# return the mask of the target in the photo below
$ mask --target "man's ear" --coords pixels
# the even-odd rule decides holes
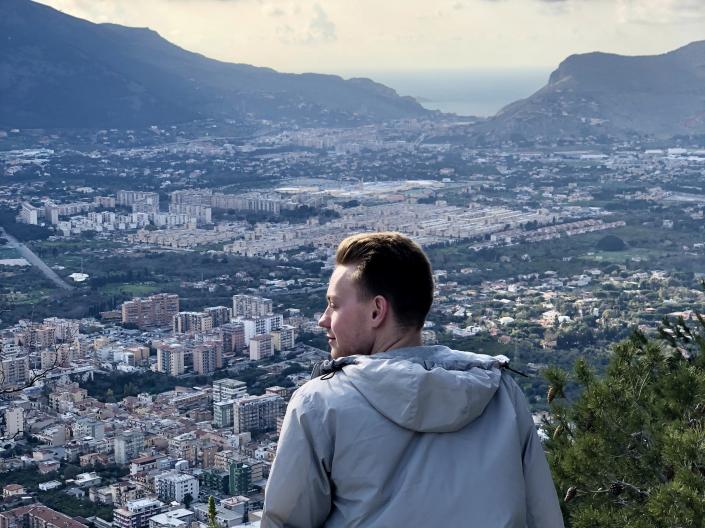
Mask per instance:
[[[391,308],[389,301],[384,297],[379,294],[372,299],[372,307],[371,320],[373,328],[377,328],[383,324],[385,320],[389,317],[389,313]]]

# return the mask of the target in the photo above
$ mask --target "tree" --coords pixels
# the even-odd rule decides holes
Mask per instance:
[[[218,528],[216,520],[216,516],[217,514],[215,498],[211,495],[208,500],[208,528]]]
[[[547,453],[568,526],[575,528],[600,527],[604,528],[693,527],[705,525],[705,331],[705,321],[698,315],[698,330],[691,330],[682,319],[674,323],[666,321],[661,331],[663,339],[648,339],[639,332],[615,346],[604,377],[597,377],[584,360],[577,361],[572,375],[552,367],[544,373],[550,384],[548,395],[550,413],[544,424],[548,439],[546,443]],[[580,394],[571,401],[570,394]]]
[[[184,495],[183,502],[186,508],[189,508],[191,503],[194,501],[193,496],[189,493],[187,493]]]
[[[614,235],[606,235],[598,241],[596,246],[598,250],[607,251],[620,251],[625,250],[627,246],[625,242],[620,238]]]

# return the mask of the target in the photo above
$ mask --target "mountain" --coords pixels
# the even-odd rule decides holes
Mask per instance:
[[[529,97],[510,104],[483,125],[482,130],[490,138],[522,137],[529,139],[540,137],[562,138],[610,135],[622,137],[635,134],[665,137],[681,134],[705,134],[705,41],[698,41],[662,55],[648,56],[626,56],[596,52],[571,56],[564,60],[550,76],[548,84]]]
[[[344,79],[333,75],[280,73],[268,68],[220,62],[185,50],[165,40],[152,30],[109,24],[96,24],[64,14],[47,6],[26,0],[0,0],[0,126],[25,128],[128,127],[189,121],[208,117],[286,119],[317,123],[371,122],[380,120],[431,115],[412,98],[398,96],[394,90],[367,79]]]

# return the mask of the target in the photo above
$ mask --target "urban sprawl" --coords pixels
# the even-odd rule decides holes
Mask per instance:
[[[578,146],[503,144],[487,148],[456,141],[464,126],[461,121],[440,119],[341,129],[286,129],[267,123],[231,138],[215,123],[205,123],[209,135],[179,126],[105,131],[68,138],[15,130],[0,131],[0,174],[0,206],[5,211],[0,236],[0,417],[3,442],[0,450],[1,528],[40,525],[44,528],[165,528],[258,526],[266,483],[289,397],[308,380],[313,364],[329,356],[318,324],[337,243],[348,234],[364,231],[400,231],[426,248],[434,267],[436,298],[423,334],[424,342],[506,356],[530,378],[520,380],[540,428],[546,386],[539,372],[547,365],[569,366],[583,356],[597,369],[604,365],[612,343],[636,329],[655,335],[663,317],[690,319],[705,306],[701,285],[704,253],[705,151],[676,144],[602,143],[593,138]],[[209,516],[210,496],[215,498],[216,518]]]

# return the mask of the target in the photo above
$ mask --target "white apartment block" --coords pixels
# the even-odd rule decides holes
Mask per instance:
[[[195,218],[198,225],[208,224],[212,223],[212,211],[211,207],[198,205],[182,204],[169,204],[169,214],[184,214],[191,218]]]
[[[149,519],[149,528],[189,528],[192,524],[196,514],[190,510],[182,508],[179,509],[167,511],[154,516]]]
[[[242,323],[244,327],[245,343],[248,347],[251,339],[258,335],[268,334],[274,330],[277,330],[283,326],[283,316],[280,314],[269,314],[269,315],[247,318],[243,318],[238,321]]]
[[[74,423],[73,430],[73,437],[79,439],[87,437],[91,437],[96,440],[103,440],[105,436],[105,427],[102,421],[89,418],[81,418]]]
[[[272,313],[272,301],[271,299],[248,295],[240,294],[233,295],[233,317],[243,317],[250,318],[267,315]]]
[[[24,431],[24,409],[20,407],[16,407],[5,410],[5,437],[12,437]]]
[[[221,428],[229,427],[233,425],[233,412],[234,400],[226,400],[213,403],[213,422],[216,428]]]
[[[223,401],[234,400],[248,396],[246,383],[238,380],[230,379],[226,378],[213,381],[213,391],[212,395],[214,403]]]
[[[114,510],[113,519],[113,526],[116,528],[148,528],[150,518],[163,512],[166,507],[164,503],[156,499],[150,498],[131,500],[127,502],[124,508],[119,508]]]
[[[174,501],[183,502],[185,495],[190,494],[194,501],[197,500],[199,493],[199,483],[198,479],[189,474],[173,472],[158,474],[154,479],[155,485],[155,490],[160,500],[168,503]]]
[[[158,193],[145,191],[123,190],[118,191],[116,201],[117,205],[126,206],[131,206],[137,202],[150,202],[158,204],[159,202],[159,197]]]
[[[212,189],[188,189],[186,190],[177,190],[170,193],[170,204],[175,204],[205,206],[211,206]]]
[[[21,207],[19,216],[20,216],[22,222],[27,224],[36,225],[38,224],[39,212],[39,208],[36,207],[26,202],[23,202]]]

